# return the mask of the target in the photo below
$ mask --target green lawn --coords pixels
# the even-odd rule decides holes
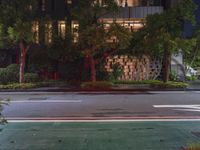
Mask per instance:
[[[200,122],[150,122],[118,123],[113,123],[10,123],[4,127],[3,131],[0,134],[0,150],[180,150],[182,146],[190,145],[191,144],[200,141]]]

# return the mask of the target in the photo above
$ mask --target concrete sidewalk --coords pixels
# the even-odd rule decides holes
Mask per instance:
[[[188,90],[195,90],[193,89],[197,90],[200,90],[200,80],[196,80],[198,81],[192,81],[188,83],[190,83],[190,87],[189,85]]]

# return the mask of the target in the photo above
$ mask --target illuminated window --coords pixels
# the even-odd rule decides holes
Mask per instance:
[[[46,23],[45,26],[45,44],[47,44],[47,45],[51,43],[52,41],[52,23]]]
[[[73,21],[72,24],[72,33],[74,38],[74,42],[77,43],[78,41],[79,33],[78,32],[79,28],[79,24],[77,22]]]
[[[145,20],[143,19],[119,19],[115,20],[116,22],[116,23],[120,24],[120,25],[125,27],[126,28],[127,28],[131,31],[136,31],[140,29],[144,26]],[[105,24],[105,28],[109,28],[110,25],[108,25],[113,23],[113,19],[104,19],[103,21]]]
[[[66,0],[67,4],[72,4],[72,0]]]
[[[35,21],[36,22],[33,22],[32,30],[33,34],[33,39],[35,43],[39,43],[39,22]]]
[[[59,36],[63,38],[64,39],[65,38],[66,30],[66,26],[65,21],[59,21],[58,24],[58,32]]]
[[[136,6],[161,6],[162,3],[160,2],[163,0],[116,0],[117,4],[120,6],[125,7],[127,3],[127,6],[131,7]]]

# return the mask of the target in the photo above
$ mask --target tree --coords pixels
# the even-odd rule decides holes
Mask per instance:
[[[2,31],[0,35],[0,40],[1,40],[0,44],[4,47],[16,47],[20,49],[20,77],[19,81],[20,83],[24,82],[24,71],[26,60],[26,56],[27,52],[30,48],[33,41],[33,39],[34,33],[32,32],[33,20],[37,8],[36,1],[34,0],[3,0],[1,5],[0,6],[0,16],[1,14],[0,22]]]
[[[130,34],[129,30],[121,26],[114,21],[114,18],[112,24],[107,24],[110,27],[106,27],[106,22],[102,21],[102,17],[106,15],[116,13],[118,10],[118,6],[115,0],[108,0],[104,1],[94,0],[77,0],[77,5],[74,9],[75,14],[74,18],[75,17],[79,24],[79,33],[78,46],[82,51],[83,56],[84,54],[85,60],[89,60],[89,64],[91,79],[93,82],[96,81],[96,64],[103,60],[106,57],[118,49],[123,49],[129,45],[131,35]]]
[[[177,52],[181,48],[183,43],[185,43],[186,39],[182,36],[183,30],[184,30],[183,25],[185,21],[189,21],[193,23],[195,22],[194,15],[194,13],[196,6],[192,0],[183,0],[175,6],[167,10],[160,14],[156,14],[148,16],[146,20],[145,26],[133,35],[133,38],[131,46],[132,53],[140,53],[138,54],[144,53],[153,57],[157,56],[162,58],[163,62],[163,81],[166,82],[169,80],[169,76],[170,60],[172,54]]]
[[[186,41],[182,43],[182,49],[184,49],[184,60],[187,64],[188,65],[194,67],[199,67],[200,65],[200,26],[198,25],[195,30],[193,35],[191,39],[187,40]]]

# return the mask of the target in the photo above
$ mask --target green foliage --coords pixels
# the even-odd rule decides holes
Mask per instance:
[[[6,84],[16,82],[18,82],[19,76],[19,65],[15,64],[12,64],[10,65],[6,68],[1,68],[0,71],[0,84]]]
[[[151,15],[147,17],[145,26],[140,30],[139,31],[134,33],[132,43],[130,47],[131,50],[130,53],[135,54],[141,55],[142,54],[146,54],[155,57],[162,57],[164,54],[164,50],[168,50],[171,54],[176,52],[185,45],[186,39],[182,39],[182,34],[183,30],[182,25],[184,21],[195,22],[194,19],[194,13],[196,6],[192,0],[183,0],[175,6],[174,7],[167,10],[160,14],[157,14]],[[191,42],[186,42],[188,43],[192,42],[190,41]]]
[[[104,90],[113,88],[112,87],[112,83],[111,82],[103,81],[97,81],[95,82],[85,82],[81,84],[81,88],[87,90],[94,90],[103,89]]]
[[[48,50],[48,55],[49,59],[55,61],[63,63],[64,62],[73,62],[75,60],[80,58],[80,51],[74,46],[70,44],[72,44],[70,40],[67,40],[57,36],[54,36],[53,41],[49,47]]]
[[[74,19],[74,20],[78,20],[79,23],[82,31],[83,27],[94,24],[95,22],[104,16],[108,14],[117,12],[118,10],[118,6],[115,0],[105,0],[102,4],[100,1],[92,0],[78,0],[76,1],[76,5],[73,9],[72,12]],[[102,7],[103,6],[105,7]]]
[[[105,38],[109,39],[113,39],[111,38],[115,37],[113,43],[110,44],[114,47],[112,48],[120,49],[124,50],[125,49],[130,45],[130,41],[132,37],[131,32],[130,33],[129,29],[126,28],[115,22],[114,21],[111,25],[110,23],[110,27],[107,33],[107,37]]]
[[[23,89],[30,89],[44,87],[50,87],[59,86],[63,86],[63,84],[65,85],[66,83],[55,81],[47,81],[49,82],[44,82],[28,83],[20,83],[22,84],[18,83],[13,83],[4,85],[0,85],[0,89],[12,89],[10,90],[14,89],[12,90]]]
[[[0,85],[0,89],[28,89],[35,88],[38,86],[36,84],[32,83],[20,83],[22,84],[16,83],[11,83],[13,84]]]
[[[51,63],[48,56],[48,50],[45,48],[39,47],[35,47],[29,54],[29,62],[27,64],[29,73],[30,72],[39,72],[43,70],[49,70],[47,69],[51,68]]]
[[[195,31],[192,38],[186,42],[185,41],[184,48],[181,49],[184,49],[184,60],[186,64],[195,68],[195,67],[199,67],[200,65],[200,25],[199,23],[196,27]]]
[[[82,67],[81,69],[83,62],[81,60],[77,59],[76,61],[63,63],[59,64],[59,68],[58,69],[59,75],[62,80],[72,81],[76,80],[74,81],[80,81],[81,79],[81,73]],[[80,69],[75,69],[75,68],[79,68]]]
[[[170,81],[177,81],[178,80],[178,76],[176,72],[172,70],[170,73],[169,77]]]
[[[4,47],[3,46],[3,25],[0,24],[0,48]]]
[[[78,31],[79,35],[77,45],[78,49],[81,50],[83,56],[86,58],[90,59],[90,70],[88,69],[90,77],[92,80],[96,80],[96,65],[94,64],[97,64],[103,61],[106,57],[110,55],[115,51],[120,49],[121,50],[127,48],[130,43],[131,35],[128,29],[118,24],[114,21],[108,25],[100,19],[106,16],[104,15],[116,13],[118,10],[118,6],[115,0],[110,0],[102,1],[103,3],[99,1],[93,0],[78,0],[75,7],[74,6],[73,12],[75,20],[79,23],[79,27]],[[94,62],[96,63],[91,63]]]
[[[116,64],[113,64],[111,68],[113,70],[110,74],[109,72],[109,80],[112,80],[110,81],[115,80],[116,80],[121,76],[123,75],[123,70],[122,66],[118,63],[114,63]]]
[[[21,0],[14,0],[12,1],[8,0],[4,0],[2,4],[1,6],[0,4],[0,13],[1,15],[0,20],[0,24],[2,24],[4,26],[2,27],[3,31],[1,32],[5,33],[2,35],[1,33],[0,37],[1,35],[0,39],[4,38],[5,39],[3,44],[8,46],[9,45],[16,45],[19,40],[23,40],[27,42],[25,43],[29,43],[32,42],[33,38],[32,27],[32,20],[35,15],[37,8],[37,2],[34,0],[25,0],[27,1]]]
[[[143,81],[113,81],[113,84],[124,84],[133,85],[144,84],[149,85],[153,88],[164,89],[169,88],[169,89],[173,88],[171,89],[176,88],[185,88],[190,85],[186,84],[188,83],[180,82],[176,82],[170,81],[166,83],[163,82],[158,80],[147,80]]]
[[[34,83],[40,81],[40,79],[37,73],[26,73],[24,76],[25,80],[23,81],[26,83]]]
[[[137,81],[132,81],[124,80],[126,81],[123,80],[119,81],[121,80],[116,80],[111,82],[113,82],[113,84],[158,84],[163,83],[161,81],[157,80],[151,80]]]
[[[161,89],[159,88],[163,89],[162,88],[166,89],[167,88],[171,89],[176,88],[185,88],[189,86],[189,84],[182,82],[176,82],[170,81],[166,83],[160,82],[162,83],[155,83],[151,84],[151,87]]]
[[[198,80],[198,77],[193,75],[191,76],[186,76],[186,80],[189,81],[194,81]]]
[[[103,8],[101,3],[97,2],[95,1],[97,0],[85,0],[87,1],[78,0],[77,5],[74,9],[75,15],[76,20],[79,22],[79,39],[78,44],[81,50],[87,51],[83,53],[89,53],[94,56],[97,55],[97,56],[101,55],[101,58],[104,52],[113,48],[115,49],[118,48],[123,49],[127,47],[129,45],[131,36],[130,32],[125,28],[115,22],[109,25],[111,26],[109,27],[105,27],[105,23],[101,22],[100,18],[104,17],[104,15],[114,13],[118,11],[118,7],[116,2],[113,0],[104,1]],[[107,41],[109,40],[109,39],[114,41],[112,43]]]

